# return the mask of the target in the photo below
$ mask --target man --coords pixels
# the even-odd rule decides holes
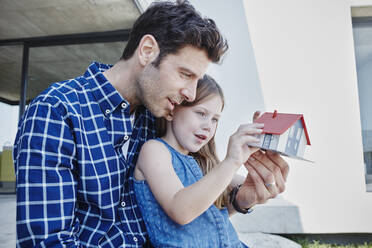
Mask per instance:
[[[133,170],[141,145],[156,134],[154,117],[164,117],[171,120],[173,107],[183,101],[194,101],[197,82],[205,73],[210,62],[218,62],[227,49],[227,44],[212,20],[202,18],[188,2],[179,3],[165,2],[154,4],[141,15],[135,23],[121,59],[113,66],[101,64],[96,62],[90,65],[84,75],[71,80],[56,83],[52,85],[33,100],[20,121],[13,152],[17,181],[17,243],[19,247],[141,247],[147,245],[146,233],[144,224],[133,194]],[[288,166],[279,156],[257,153],[254,160],[245,163],[250,172],[246,179],[237,176],[231,184],[233,201],[228,208],[244,212],[256,203],[262,203],[275,196],[283,190]]]

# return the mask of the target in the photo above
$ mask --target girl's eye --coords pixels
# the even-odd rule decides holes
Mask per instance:
[[[203,117],[205,117],[205,113],[203,112],[199,112],[201,111],[195,113],[197,113],[197,114]]]
[[[212,120],[215,124],[216,122],[217,124],[218,120],[217,118],[213,118]]]

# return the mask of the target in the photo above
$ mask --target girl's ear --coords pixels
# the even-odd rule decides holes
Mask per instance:
[[[160,50],[158,44],[156,40],[152,35],[148,34],[143,36],[138,46],[137,54],[138,58],[139,61],[142,66],[145,66],[155,60],[159,54]]]

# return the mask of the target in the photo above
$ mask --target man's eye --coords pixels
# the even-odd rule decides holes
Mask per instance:
[[[184,72],[180,73],[185,77],[187,78],[191,78],[191,74],[189,74]]]

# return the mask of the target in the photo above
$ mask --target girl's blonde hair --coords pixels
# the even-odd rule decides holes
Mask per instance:
[[[186,101],[181,104],[183,106],[193,106],[212,97],[217,95],[220,96],[222,103],[222,109],[223,111],[225,101],[223,93],[221,88],[212,77],[206,75],[198,81],[195,100],[192,102],[186,102]],[[194,157],[198,163],[204,175],[210,172],[214,167],[219,165],[220,161],[216,153],[216,148],[215,144],[214,135],[209,142],[198,151],[194,153],[189,154]],[[228,200],[228,192],[226,188],[225,191],[219,196],[215,202],[215,206],[221,209],[227,206]],[[157,136],[160,137],[164,136],[166,132],[166,120],[163,118],[158,118],[157,121]]]

